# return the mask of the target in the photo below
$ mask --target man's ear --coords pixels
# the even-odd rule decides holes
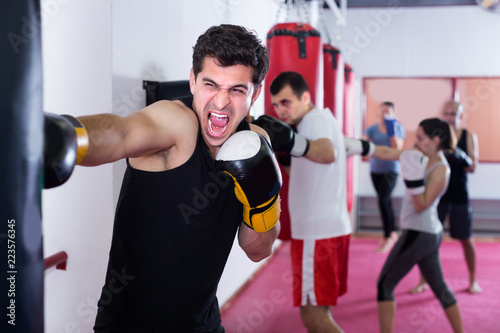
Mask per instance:
[[[260,94],[262,89],[262,85],[259,85],[259,87],[255,89],[254,93],[253,93],[251,101],[251,105],[253,105],[255,101],[256,101]]]
[[[191,94],[195,95],[194,94],[195,88],[196,77],[195,77],[193,69],[191,67],[190,74],[190,79],[189,81]]]
[[[301,100],[303,104],[308,105],[311,103],[311,95],[309,91],[305,91],[305,93],[304,91],[301,97]]]

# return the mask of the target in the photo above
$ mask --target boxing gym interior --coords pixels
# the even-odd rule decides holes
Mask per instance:
[[[469,278],[461,243],[450,237],[447,221],[440,250],[443,275],[459,302],[465,332],[497,333],[500,310],[500,171],[500,42],[500,1],[490,0],[312,0],[308,1],[258,0],[40,0],[10,0],[3,2],[2,19],[1,79],[0,146],[4,153],[0,189],[2,226],[0,237],[2,253],[1,332],[92,332],[108,263],[115,210],[126,165],[124,160],[95,167],[76,166],[66,183],[50,189],[40,189],[39,169],[42,162],[43,112],[81,116],[110,112],[123,117],[159,100],[173,98],[186,92],[192,61],[193,46],[198,36],[212,26],[227,23],[241,25],[256,32],[263,44],[268,46],[271,62],[268,77],[285,70],[298,71],[307,79],[315,105],[331,109],[347,137],[361,138],[366,128],[377,121],[381,102],[391,101],[395,103],[396,117],[406,130],[405,148],[414,147],[415,131],[421,118],[438,117],[446,100],[457,100],[464,106],[463,126],[476,133],[479,148],[477,168],[467,176],[476,256],[476,277],[482,292],[469,292]],[[250,260],[235,241],[216,291],[225,332],[233,333],[305,332],[298,307],[293,307],[290,250],[290,228],[284,180],[282,191],[281,230],[270,257],[257,263]],[[355,155],[347,159],[347,202],[352,228],[346,293],[332,309],[333,318],[345,332],[378,332],[376,280],[389,251],[377,251],[383,238],[382,222],[367,160]],[[453,332],[443,311],[430,289],[414,294],[408,291],[418,283],[419,274],[416,266],[395,289],[397,308],[394,332]],[[265,79],[262,92],[248,114],[252,118],[274,113]],[[391,196],[397,225],[406,183],[399,176]],[[126,288],[129,276],[117,271],[118,288]]]

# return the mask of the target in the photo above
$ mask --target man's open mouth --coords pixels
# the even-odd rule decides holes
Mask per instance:
[[[211,136],[218,137],[219,137],[223,136],[226,132],[228,123],[229,123],[229,117],[226,115],[218,114],[211,112],[208,117],[208,124],[207,128],[208,132]]]

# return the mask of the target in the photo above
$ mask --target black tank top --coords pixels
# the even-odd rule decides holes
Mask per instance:
[[[233,183],[229,176],[217,171],[199,130],[195,151],[187,162],[176,168],[161,172],[150,172],[134,169],[128,162],[117,206],[106,280],[98,303],[99,311],[103,311],[115,321],[129,324],[135,327],[146,328],[163,332],[205,332],[219,326],[221,322],[216,293],[218,284],[242,218],[242,206],[235,196]],[[182,100],[188,107],[192,108],[192,98]],[[250,129],[245,119],[238,129]]]
[[[469,203],[468,190],[467,186],[468,178],[467,172],[465,171],[463,166],[458,163],[448,160],[450,167],[450,178],[448,188],[446,192],[441,199],[441,202],[454,203],[461,204],[465,204]],[[465,152],[467,152],[467,132],[464,128],[456,146],[461,149]]]

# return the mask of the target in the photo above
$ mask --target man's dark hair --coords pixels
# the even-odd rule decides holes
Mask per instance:
[[[394,109],[395,107],[394,103],[389,101],[386,101],[380,104],[383,106],[387,106],[390,107]]]
[[[432,139],[435,137],[439,137],[440,142],[439,145],[442,150],[446,150],[453,149],[456,145],[456,139],[454,135],[451,131],[450,126],[447,122],[443,121],[438,118],[430,118],[420,121],[419,126],[423,128],[424,133]]]
[[[295,72],[289,71],[287,72],[283,72],[278,75],[272,82],[270,86],[270,91],[271,95],[275,95],[279,93],[285,86],[289,85],[292,89],[294,93],[299,100],[301,98],[303,93],[309,90],[308,85],[303,76]]]
[[[224,24],[217,26],[212,26],[203,34],[199,37],[193,49],[193,70],[195,77],[201,72],[204,61],[206,57],[213,57],[222,66],[229,66],[238,65],[249,66],[253,68],[253,74],[252,81],[256,87],[261,85],[269,68],[269,55],[267,50],[261,43],[254,32],[248,30],[241,26]]]

